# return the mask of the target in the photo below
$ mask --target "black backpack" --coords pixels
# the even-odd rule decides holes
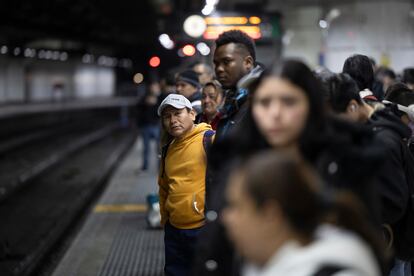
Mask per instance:
[[[401,149],[403,153],[404,169],[408,185],[409,191],[409,201],[404,215],[399,222],[393,225],[394,239],[394,247],[396,250],[396,255],[399,259],[407,261],[414,261],[414,157],[409,149],[405,143],[401,140]]]

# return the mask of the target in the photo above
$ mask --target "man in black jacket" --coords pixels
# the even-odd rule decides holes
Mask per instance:
[[[254,41],[246,34],[240,31],[234,30],[222,33],[215,42],[216,48],[214,55],[214,61],[216,77],[225,90],[225,101],[223,107],[220,111],[221,115],[221,119],[217,127],[216,140],[227,134],[230,129],[236,124],[241,121],[245,114],[247,105],[246,103],[248,95],[247,87],[253,80],[259,77],[263,70],[260,66],[256,64],[255,47]]]
[[[250,83],[259,77],[263,70],[255,61],[255,45],[253,40],[244,33],[236,30],[225,32],[216,39],[216,49],[214,55],[214,61],[216,77],[225,90],[225,102],[222,109],[219,111],[221,118],[217,126],[215,142],[228,135],[235,125],[239,124],[245,117],[247,111],[248,87]],[[219,168],[211,164],[209,159],[209,164],[207,169],[206,190],[206,219],[207,223],[199,237],[199,243],[195,260],[194,270],[193,275],[231,275],[239,270],[232,268],[235,258],[233,249],[225,234],[222,224],[217,219],[220,211],[224,204],[223,192],[230,164],[223,160],[224,165]]]

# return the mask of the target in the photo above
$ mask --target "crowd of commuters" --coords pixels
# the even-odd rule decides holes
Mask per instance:
[[[412,275],[414,253],[414,68],[407,68],[399,75],[389,68],[378,67],[365,55],[352,55],[344,61],[342,73],[334,73],[327,70],[312,71],[306,64],[297,60],[282,60],[266,69],[257,62],[254,41],[241,31],[227,31],[214,42],[213,66],[199,63],[174,75],[175,86],[171,86],[172,93],[157,102],[157,113],[161,120],[161,132],[159,184],[161,218],[165,233],[165,275],[373,275]],[[152,135],[152,128],[158,119],[144,115],[145,123],[141,123],[144,140]],[[140,111],[154,114],[154,99],[149,95],[142,101],[147,104]]]

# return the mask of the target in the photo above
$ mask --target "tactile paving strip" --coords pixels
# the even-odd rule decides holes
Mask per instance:
[[[164,258],[163,230],[151,230],[146,228],[144,214],[140,214],[131,214],[125,215],[118,229],[107,258],[98,276],[163,276]],[[137,225],[137,221],[141,222]]]

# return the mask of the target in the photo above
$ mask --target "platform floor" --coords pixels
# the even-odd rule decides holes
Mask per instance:
[[[163,253],[163,231],[147,229],[145,219],[145,198],[148,193],[156,193],[158,189],[156,180],[157,168],[155,154],[155,144],[152,145],[154,149],[149,170],[145,172],[140,172],[142,141],[138,138],[134,146],[111,178],[106,190],[86,219],[84,224],[52,275],[57,276],[114,276],[163,275],[164,258]]]

